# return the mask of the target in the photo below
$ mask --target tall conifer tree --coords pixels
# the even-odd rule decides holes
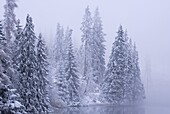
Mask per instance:
[[[48,69],[47,54],[47,49],[44,39],[42,39],[42,35],[40,34],[39,34],[37,46],[37,75],[39,79],[38,87],[37,91],[38,89],[38,99],[40,103],[41,106],[39,110],[39,113],[46,114],[48,113],[48,107],[49,103],[48,103],[49,101],[47,88],[48,84],[47,75],[48,75],[48,71],[47,67]]]
[[[21,42],[20,43],[20,47],[18,51],[19,55],[17,58],[17,61],[19,61],[18,67],[19,75],[19,90],[22,100],[22,102],[26,108],[26,111],[30,114],[38,114],[41,106],[39,101],[38,100],[38,93],[37,89],[39,89],[38,85],[40,80],[39,79],[37,75],[37,60],[35,50],[35,43],[36,37],[34,31],[34,26],[32,22],[32,18],[28,15],[26,19],[26,25],[23,32],[23,37]]]

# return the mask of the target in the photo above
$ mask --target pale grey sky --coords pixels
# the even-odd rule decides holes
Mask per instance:
[[[17,18],[21,19],[22,24],[25,25],[25,18],[28,13],[32,16],[35,26],[36,33],[42,32],[46,38],[49,43],[53,39],[54,39],[57,22],[60,22],[65,27],[69,26],[74,30],[73,35],[74,42],[76,46],[80,46],[81,33],[80,28],[85,9],[88,4],[92,13],[93,13],[95,8],[98,7],[103,21],[104,32],[107,34],[106,39],[106,49],[107,47],[106,56],[106,60],[108,60],[108,56],[110,55],[111,47],[115,37],[118,26],[122,24],[125,29],[127,28],[129,36],[132,40],[136,42],[140,57],[140,63],[142,71],[142,78],[146,85],[146,79],[145,71],[146,67],[145,66],[147,61],[150,61],[151,65],[152,74],[150,78],[149,77],[150,82],[149,91],[151,88],[152,94],[156,98],[164,96],[164,98],[167,98],[170,104],[170,91],[168,91],[170,84],[170,0],[18,0],[17,4],[19,6],[16,10]],[[6,0],[0,0],[0,19],[4,18],[3,17],[3,6]],[[163,94],[156,94],[160,92]],[[162,99],[159,100],[163,101]]]

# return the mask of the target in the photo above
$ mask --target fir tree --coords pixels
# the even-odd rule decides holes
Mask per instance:
[[[122,102],[126,103],[130,103],[132,102],[132,98],[133,84],[134,77],[133,72],[134,71],[133,68],[133,58],[132,51],[133,53],[132,47],[133,49],[132,44],[132,40],[128,38],[127,31],[126,29],[124,36],[127,43],[126,42],[127,52],[126,67],[127,65],[126,70],[126,77],[124,79],[124,101]]]
[[[7,42],[10,42],[11,39],[14,38],[15,34],[15,30],[16,18],[14,17],[16,17],[14,13],[15,8],[17,8],[16,0],[6,0],[6,3],[4,7],[5,8],[4,19],[5,17],[4,22],[4,26],[5,36],[7,40]]]
[[[39,113],[47,114],[48,112],[48,105],[49,103],[47,87],[48,83],[47,78],[48,73],[48,69],[46,68],[48,68],[47,55],[47,48],[45,44],[45,42],[42,38],[42,36],[40,33],[37,46],[37,75],[39,79],[38,90],[38,96],[41,107],[41,109],[39,109]]]
[[[68,105],[71,106],[75,106],[80,104],[79,91],[79,77],[77,68],[75,58],[73,51],[72,39],[71,38],[72,32],[73,31],[68,28],[66,34],[66,38],[64,39],[68,42],[64,42],[66,43],[65,53],[66,51],[65,64],[65,68],[66,80],[68,83],[68,91],[69,93],[68,98],[69,96],[68,101]]]
[[[116,38],[114,43],[113,44],[112,50],[106,72],[106,77],[102,85],[102,94],[106,101],[111,103],[118,104],[122,103],[122,102],[124,99],[125,90],[124,90],[125,85],[126,71],[127,66],[126,65],[127,53],[126,49],[127,49],[126,41],[124,37],[124,32],[122,28],[122,26],[120,26],[118,32],[117,31],[118,35]]]
[[[38,93],[37,89],[39,89],[39,87],[38,85],[40,80],[39,79],[37,75],[37,70],[36,72],[37,66],[37,62],[35,50],[35,41],[36,37],[34,31],[34,26],[32,22],[32,18],[28,15],[26,19],[26,25],[23,32],[23,37],[21,42],[20,43],[20,47],[18,51],[19,55],[17,59],[17,61],[19,61],[18,67],[19,75],[19,92],[21,96],[22,100],[22,102],[26,108],[26,111],[30,114],[38,114],[41,106],[38,99]]]
[[[62,59],[63,47],[64,35],[64,31],[63,26],[62,28],[58,22],[57,27],[56,40],[54,52],[55,56],[54,54],[56,61],[57,64],[58,62],[59,61]]]
[[[19,65],[18,67],[19,61],[17,59],[20,54],[19,53],[20,45],[22,44],[20,44],[23,37],[23,30],[21,25],[20,24],[20,20],[18,20],[16,26],[16,32],[14,41],[12,47],[11,45],[12,49],[12,55],[11,53],[12,57],[11,55],[12,60],[12,64],[14,69],[15,74],[15,78],[12,78],[12,83],[14,83],[15,87],[18,88],[19,84],[18,86],[19,82],[19,74],[18,69]]]
[[[16,114],[20,113],[25,114],[27,113],[24,111],[24,106],[18,101],[22,100],[20,99],[20,95],[17,93],[16,89],[14,89],[13,85],[10,80],[10,77],[13,76],[14,76],[14,74],[11,63],[11,60],[7,53],[4,50],[7,48],[5,44],[7,42],[4,35],[2,31],[3,28],[1,22],[0,25],[0,113],[3,114]]]
[[[92,46],[92,62],[93,72],[92,70],[93,74],[93,81],[98,84],[103,80],[103,76],[105,71],[105,58],[104,60],[105,52],[105,47],[103,43],[105,42],[104,38],[105,34],[103,32],[103,27],[101,19],[98,8],[95,11],[94,17],[93,20],[93,36],[92,41],[93,39]]]
[[[62,104],[62,105],[67,106],[68,104],[68,97],[69,99],[68,94],[69,96],[68,87],[68,82],[66,80],[65,67],[64,63],[65,64],[63,61],[59,61],[59,62],[57,66],[56,80],[55,84],[56,82],[56,86],[57,90],[56,88],[57,94],[58,101],[59,99],[60,101]]]
[[[133,82],[133,91],[132,98],[134,103],[137,103],[141,101],[145,98],[145,92],[144,87],[141,80],[140,73],[139,62],[138,53],[136,49],[136,45],[134,43],[133,50],[133,64],[134,62],[133,71],[134,75]]]
[[[92,47],[92,24],[91,11],[90,13],[89,8],[88,6],[85,10],[85,15],[84,15],[82,24],[81,28],[82,34],[83,32],[82,38],[82,40],[81,38],[83,44],[84,50],[84,59],[83,66],[84,68],[82,76],[83,74],[83,78],[86,82],[86,86],[84,92],[85,94],[91,90],[90,87],[91,82],[92,78],[92,66],[91,68],[92,64],[92,60],[91,55],[92,51],[91,47],[92,49],[91,45]]]
[[[14,63],[12,64],[17,65],[17,56],[19,56],[19,52],[18,54],[19,51],[18,51],[21,46],[21,43],[23,39],[23,30],[21,25],[20,24],[20,20],[17,20],[16,31],[16,36],[14,40],[13,51],[14,49],[13,54],[13,58],[12,56],[13,62]]]

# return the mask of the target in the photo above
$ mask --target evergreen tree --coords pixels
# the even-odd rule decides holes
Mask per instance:
[[[92,70],[93,74],[93,81],[98,84],[103,80],[103,76],[105,71],[105,58],[104,60],[105,52],[105,47],[103,43],[105,42],[104,38],[105,34],[103,32],[103,27],[100,15],[98,9],[98,7],[95,11],[95,12],[93,20],[93,36],[92,41],[93,39],[92,46],[92,62],[93,72]]]
[[[48,105],[49,103],[47,87],[48,83],[47,78],[48,72],[47,67],[48,69],[47,54],[47,48],[45,44],[45,42],[42,38],[42,35],[40,34],[38,39],[37,50],[37,75],[39,79],[38,87],[39,87],[37,91],[38,91],[38,99],[41,106],[39,110],[39,113],[43,114],[47,114],[48,112]]]
[[[69,95],[68,88],[68,84],[66,80],[66,74],[65,70],[66,64],[65,57],[66,59],[66,51],[65,53],[66,47],[65,42],[66,42],[64,35],[64,31],[63,27],[59,26],[61,25],[59,24],[58,23],[57,28],[56,40],[54,53],[56,65],[55,64],[56,68],[56,74],[55,78],[56,82],[55,80],[57,94],[58,102],[60,102],[60,106],[61,105],[65,106],[68,105],[68,93]]]
[[[57,64],[58,62],[59,61],[62,59],[63,49],[64,34],[64,31],[63,26],[62,28],[58,22],[57,27],[56,40],[54,52],[55,56],[54,54],[56,61]]]
[[[132,103],[132,99],[133,83],[134,78],[133,71],[134,71],[133,68],[133,57],[132,53],[133,51],[132,47],[133,49],[132,44],[132,40],[128,38],[127,32],[126,30],[124,35],[126,36],[124,36],[127,43],[126,42],[127,48],[127,55],[126,66],[127,64],[126,72],[126,76],[124,80],[124,101],[122,102],[127,103]]]
[[[6,0],[6,3],[4,7],[5,8],[4,19],[5,17],[4,22],[4,28],[5,36],[7,40],[8,44],[13,37],[14,39],[15,34],[15,30],[16,18],[14,17],[16,17],[14,13],[15,8],[17,8],[16,0]]]
[[[90,86],[91,84],[92,76],[91,72],[92,74],[92,57],[91,59],[92,51],[91,47],[92,45],[92,24],[91,11],[90,13],[89,8],[88,6],[85,10],[85,15],[84,15],[82,24],[81,28],[82,34],[83,32],[82,38],[82,40],[81,38],[83,44],[84,50],[84,59],[83,66],[84,68],[82,76],[83,74],[83,78],[86,82],[86,86],[84,92],[85,94],[91,90]]]
[[[144,87],[141,80],[140,73],[139,62],[138,53],[136,49],[136,45],[134,43],[133,50],[133,61],[134,65],[133,68],[134,72],[133,70],[134,75],[133,82],[133,93],[132,95],[133,99],[134,104],[135,103],[139,102],[145,98],[145,92]]]
[[[58,99],[61,99],[63,104],[63,105],[68,106],[76,106],[80,104],[79,93],[79,79],[78,72],[76,64],[75,57],[73,53],[73,49],[71,37],[72,33],[72,29],[71,31],[68,27],[65,34],[64,42],[63,40],[63,44],[62,60],[61,58],[57,67],[57,72],[56,83],[57,87]]]
[[[19,113],[26,114],[25,110],[24,112],[24,106],[18,101],[22,100],[20,99],[20,95],[16,92],[16,89],[14,89],[13,85],[10,80],[10,76],[12,75],[13,77],[14,73],[13,70],[11,66],[11,60],[7,53],[3,50],[6,49],[6,45],[4,45],[7,41],[6,42],[5,36],[2,31],[3,28],[1,22],[0,23],[0,113],[3,114],[17,114]]]
[[[115,42],[113,44],[112,50],[108,65],[107,64],[106,77],[102,85],[102,94],[106,101],[111,103],[118,104],[122,103],[122,102],[124,99],[125,90],[124,90],[125,85],[125,81],[127,68],[127,53],[126,48],[127,50],[126,40],[124,36],[124,32],[122,28],[122,26],[120,26],[118,31],[118,35],[115,39]]]
[[[56,86],[57,90],[56,88],[57,93],[57,97],[61,104],[59,105],[64,105],[64,106],[68,105],[68,97],[69,99],[68,94],[69,96],[68,87],[68,82],[66,80],[65,67],[64,63],[65,65],[64,61],[59,61],[58,65],[57,66],[56,80],[55,84],[56,82]]]
[[[18,67],[19,75],[19,92],[21,96],[22,100],[22,102],[26,108],[26,111],[30,114],[38,114],[41,106],[38,99],[38,93],[37,89],[39,89],[39,87],[38,85],[40,80],[39,79],[37,75],[37,70],[36,72],[37,66],[37,60],[35,50],[35,41],[36,37],[34,31],[34,26],[32,22],[32,18],[28,15],[26,19],[26,25],[23,32],[23,37],[20,43],[20,47],[18,51],[19,55],[17,59],[17,61],[19,61]]]
[[[68,83],[68,90],[69,94],[68,103],[69,106],[75,106],[80,104],[79,91],[79,77],[77,68],[75,58],[73,51],[72,39],[71,38],[72,32],[73,31],[68,28],[66,32],[66,36],[65,34],[66,38],[64,39],[68,42],[64,42],[66,43],[65,53],[66,51],[65,64],[65,68],[66,80]]]
[[[12,64],[17,65],[17,56],[19,56],[19,52],[18,54],[19,51],[18,51],[21,46],[21,43],[23,39],[23,30],[21,25],[20,24],[20,20],[17,20],[16,31],[16,36],[14,40],[13,51],[14,49],[13,54],[13,58],[12,56],[13,62],[14,63]]]
[[[14,70],[15,74],[15,78],[12,78],[12,83],[14,83],[15,87],[18,88],[19,84],[18,86],[19,82],[19,74],[18,69],[19,65],[18,67],[19,61],[17,59],[20,54],[19,55],[20,44],[23,37],[23,30],[21,25],[20,24],[20,20],[18,20],[16,26],[16,33],[14,41],[12,47],[11,45],[12,49],[12,54],[11,59],[12,57],[12,63]]]

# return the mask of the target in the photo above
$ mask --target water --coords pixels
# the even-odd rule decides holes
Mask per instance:
[[[81,107],[77,108],[75,107],[65,108],[59,109],[59,110],[54,112],[53,114],[170,114],[170,107],[164,106],[118,106],[120,107],[116,106],[90,106],[88,107]]]

